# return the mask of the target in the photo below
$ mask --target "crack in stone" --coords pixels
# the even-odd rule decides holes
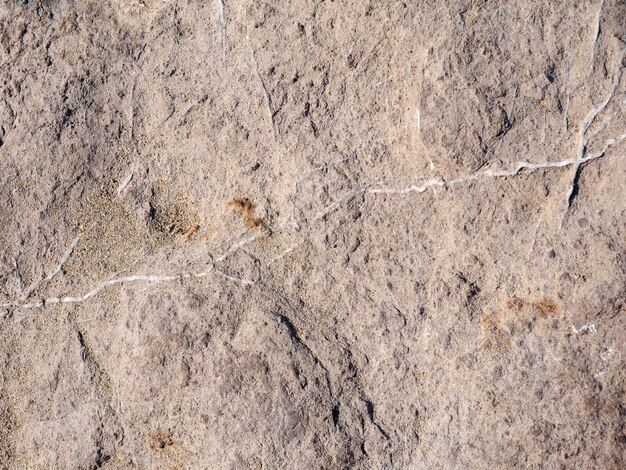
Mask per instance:
[[[566,206],[561,222],[561,227],[575,196],[575,190],[581,165],[594,160],[604,157],[609,148],[619,144],[626,140],[626,133],[606,141],[601,151],[586,156],[587,131],[598,115],[604,110],[615,94],[621,78],[623,68],[621,66],[626,48],[621,53],[616,72],[613,77],[613,84],[611,92],[606,99],[591,109],[582,124],[579,133],[579,145],[575,157],[563,160],[536,163],[525,161],[521,161],[511,168],[492,169],[458,176],[448,181],[442,177],[432,178],[419,185],[414,184],[401,188],[388,187],[379,182],[370,183],[354,189],[327,206],[310,220],[298,222],[288,221],[273,229],[269,229],[260,234],[245,238],[234,244],[223,254],[217,258],[218,263],[245,246],[286,227],[293,226],[299,231],[304,228],[309,229],[318,221],[323,219],[347,202],[362,194],[407,194],[412,192],[423,193],[430,189],[443,188],[485,179],[517,176],[521,171],[533,172],[537,170],[572,166],[572,180],[566,196]],[[22,308],[27,309],[40,308],[53,304],[83,302],[95,296],[108,287],[116,284],[138,282],[167,282],[215,275],[246,286],[252,286],[258,281],[230,275],[211,265],[208,270],[194,273],[164,274],[136,274],[104,281],[85,294],[60,297],[51,297],[32,302],[16,302],[0,303],[0,308]],[[276,134],[270,96],[262,79],[254,50],[248,36],[246,36],[258,79],[262,89],[275,141]],[[30,287],[25,294],[25,299],[38,287],[56,276],[72,253],[80,237],[76,237],[59,261],[57,268],[40,282]],[[302,179],[309,174],[352,159],[347,157],[334,161],[301,175]],[[603,0],[599,9],[592,49],[592,63],[599,32],[599,24]],[[272,260],[269,264],[279,260],[292,250],[295,246]],[[223,8],[223,1],[219,1]]]
[[[534,231],[529,250],[527,256],[527,261],[530,261],[531,258],[535,248],[538,236],[540,226],[542,222],[543,218],[543,214],[540,213],[537,219],[537,223]]]
[[[292,246],[285,250],[281,253],[270,260],[267,264],[268,267],[275,263],[275,262],[279,261],[288,255],[303,244],[304,242],[305,241],[300,241],[300,242]]]
[[[601,158],[605,155],[609,148],[618,145],[626,140],[626,132],[620,136],[607,140],[601,151],[595,153],[583,158],[580,163],[585,163],[589,161]]]
[[[589,64],[590,70],[589,69],[590,75],[593,69],[593,65],[595,58],[595,53],[596,45],[600,35],[600,24],[603,6],[604,4],[604,0],[600,0],[597,14],[595,20],[595,25],[592,44],[591,51],[590,66]]]
[[[255,284],[257,280],[252,280],[235,277],[228,274],[211,266],[208,270],[194,273],[170,274],[172,275],[150,274],[146,275],[138,274],[111,279],[102,282],[93,289],[82,295],[58,297],[51,297],[28,303],[13,302],[0,304],[0,308],[19,308],[28,309],[41,308],[48,305],[66,303],[79,303],[87,300],[95,296],[108,287],[113,285],[125,283],[144,282],[152,283],[161,282],[168,282],[193,278],[200,278],[215,274],[228,280],[240,283],[246,286],[250,286]]]
[[[244,239],[234,244],[223,254],[215,260],[222,261],[245,246],[282,229],[293,225],[300,230],[309,229],[317,222],[323,219],[343,205],[361,194],[369,193],[374,194],[380,193],[387,194],[406,194],[412,192],[422,193],[428,190],[438,187],[448,187],[469,182],[493,178],[510,177],[518,175],[523,169],[532,172],[541,169],[559,168],[575,164],[575,159],[567,159],[562,161],[536,163],[524,161],[519,162],[512,168],[493,169],[459,176],[450,180],[446,180],[442,177],[428,180],[423,184],[418,186],[414,184],[404,188],[391,188],[382,186],[377,182],[353,189],[327,206],[309,221],[295,222],[286,222],[274,228],[259,234]],[[194,273],[166,274],[136,274],[104,281],[91,290],[82,295],[58,297],[51,297],[28,303],[12,302],[0,303],[0,308],[22,308],[26,309],[41,308],[47,305],[63,303],[76,303],[85,301],[95,296],[108,287],[116,284],[138,282],[168,282],[193,278],[202,278],[212,274],[248,287],[255,285],[258,280],[245,279],[233,276],[219,270],[212,264],[208,270]],[[605,152],[601,152],[582,159],[580,163],[584,163],[604,157]],[[612,139],[607,142],[606,147],[622,142],[626,139],[626,134],[616,139]],[[62,258],[62,264],[70,256],[71,252],[70,249]]]
[[[27,299],[31,294],[35,290],[54,278],[63,268],[64,264],[68,260],[77,244],[80,239],[80,236],[76,236],[73,240],[68,248],[65,252],[61,257],[57,266],[54,271],[49,274],[43,279],[30,286],[24,293],[24,299]]]
[[[221,36],[221,46],[223,54],[223,62],[225,66],[226,60],[226,53],[227,43],[225,23],[225,15],[224,8],[225,10],[224,0],[217,0],[218,6],[218,17],[220,26]]]
[[[558,161],[537,163],[525,161],[520,161],[513,168],[490,169],[485,171],[461,175],[449,180],[444,179],[443,177],[433,178],[426,181],[420,185],[413,184],[403,188],[377,187],[371,187],[365,190],[369,193],[402,194],[413,192],[423,193],[430,189],[441,187],[448,187],[474,181],[492,178],[496,178],[517,176],[522,170],[526,170],[530,173],[541,169],[558,168],[567,166],[573,164],[575,159],[567,159]]]
[[[296,181],[296,185],[303,181],[307,179],[308,176],[314,173],[321,171],[325,171],[335,167],[345,162],[353,160],[356,158],[356,155],[351,155],[338,159],[332,160],[302,173]]]
[[[262,233],[249,237],[243,239],[237,242],[232,245],[220,256],[215,260],[218,262],[224,261],[225,259],[245,246],[255,241],[268,235],[268,231],[263,231]]]
[[[15,274],[17,277],[19,284],[20,291],[24,291],[25,285],[24,283],[22,274],[16,257],[13,258],[13,263]]]
[[[589,128],[596,118],[606,107],[611,100],[616,94],[623,70],[622,63],[626,52],[626,48],[623,48],[617,62],[617,69],[613,76],[612,88],[606,99],[591,109],[584,120],[579,131],[579,143],[576,155],[573,162],[570,185],[565,200],[565,207],[561,218],[560,227],[561,229],[568,214],[576,194],[576,189],[581,165],[584,161],[586,146],[588,141],[587,132]],[[594,36],[591,49],[591,60],[589,74],[590,77],[593,70],[593,64],[596,44],[600,33],[600,19],[604,0],[601,0],[597,16]]]
[[[271,125],[272,135],[274,140],[277,141],[277,134],[275,126],[274,117],[274,113],[272,107],[271,97],[262,78],[259,66],[254,49],[250,40],[249,35],[247,35],[246,38],[248,45],[250,49],[252,60],[255,67],[255,71],[263,93],[268,115],[269,121]]]

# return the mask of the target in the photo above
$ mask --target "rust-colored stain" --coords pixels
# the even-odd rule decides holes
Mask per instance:
[[[548,297],[543,297],[534,303],[534,305],[540,309],[545,315],[552,315],[556,313],[558,309],[558,304],[552,299]]]
[[[256,206],[250,199],[243,197],[238,197],[232,199],[229,203],[229,205],[239,212],[243,217],[243,223],[250,228],[257,228],[265,226],[265,222],[263,218],[256,216]]]
[[[191,241],[195,233],[199,228],[198,224],[190,227],[181,234],[184,237],[189,241]]]
[[[543,330],[549,323],[549,319],[555,315],[559,309],[559,304],[552,298],[545,296],[532,300],[525,300],[514,296],[506,299],[502,309],[485,313],[480,319],[480,326],[485,339],[483,349],[499,351],[509,350],[513,344],[511,331],[524,331],[537,327]]]
[[[170,433],[163,431],[160,429],[156,429],[148,434],[147,438],[148,444],[151,449],[155,451],[161,451],[166,449],[166,448],[174,445],[174,441]]]
[[[543,317],[554,315],[558,311],[559,307],[558,303],[554,299],[544,296],[540,298],[532,301],[526,301],[516,297],[510,297],[505,302],[506,309],[517,313],[526,313],[529,309],[534,311]]]
[[[165,431],[158,428],[147,434],[146,439],[148,447],[154,452],[154,456],[159,462],[159,468],[170,470],[180,470],[188,468],[187,459],[182,448],[178,442],[174,440],[170,431]]]
[[[489,349],[499,351],[509,350],[512,344],[511,340],[506,332],[499,327],[498,322],[494,313],[491,312],[481,317],[480,324],[482,330],[485,337],[485,342],[483,345],[483,349]]]
[[[505,303],[505,307],[509,310],[517,312],[520,312],[524,306],[525,302],[517,297],[511,297],[507,299]]]

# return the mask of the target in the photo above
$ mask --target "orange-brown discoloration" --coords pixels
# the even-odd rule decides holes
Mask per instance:
[[[255,216],[256,206],[250,199],[246,198],[233,198],[229,203],[230,206],[235,208],[239,212],[243,215],[243,223],[250,228],[256,228],[260,227],[265,226],[265,222],[263,218]]]
[[[506,300],[505,305],[507,309],[512,311],[519,312],[521,311],[524,306],[525,302],[517,297],[511,297]]]
[[[171,432],[158,428],[147,434],[146,439],[147,444],[153,453],[153,455],[159,464],[159,468],[170,470],[180,470],[188,468],[187,459],[181,446],[172,436]]]
[[[552,315],[556,313],[558,309],[558,304],[552,299],[548,297],[543,297],[534,303],[534,305],[542,311],[544,315]]]
[[[485,337],[485,342],[483,345],[483,349],[490,349],[500,351],[509,350],[512,344],[511,340],[505,331],[500,328],[494,313],[490,312],[480,318],[480,325]]]
[[[505,306],[507,310],[527,315],[531,309],[540,315],[540,316],[545,317],[553,315],[558,311],[559,307],[558,303],[553,299],[547,296],[544,296],[536,300],[526,301],[516,297],[510,297],[505,302]]]
[[[483,315],[480,320],[481,329],[485,338],[484,349],[500,351],[511,349],[513,343],[512,338],[517,332],[532,331],[535,327],[541,330],[550,326],[549,318],[557,313],[559,306],[555,300],[546,296],[542,297],[531,301],[524,300],[518,297],[510,297],[505,300],[503,308],[496,311],[491,311]]]
[[[191,227],[190,227],[182,233],[182,236],[186,237],[187,240],[190,241],[192,240],[194,234],[199,228],[200,227],[196,225]]]
[[[169,447],[174,445],[175,443],[170,433],[164,431],[160,429],[156,429],[148,434],[147,438],[147,442],[150,448],[154,451],[162,451]]]

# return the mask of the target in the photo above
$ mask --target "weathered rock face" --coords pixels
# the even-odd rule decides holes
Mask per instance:
[[[0,468],[372,469],[451,468],[623,468],[626,457],[625,345],[626,341],[626,5],[622,0],[549,2],[435,1],[428,2],[188,0],[19,1],[0,6]]]

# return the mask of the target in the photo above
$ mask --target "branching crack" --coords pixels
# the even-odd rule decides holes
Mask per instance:
[[[577,185],[581,164],[587,161],[603,156],[606,151],[610,146],[615,145],[623,140],[623,136],[607,141],[603,151],[598,154],[593,155],[585,159],[586,147],[588,140],[587,133],[589,128],[596,118],[606,107],[611,100],[615,95],[620,81],[623,69],[622,64],[626,48],[623,48],[619,56],[617,63],[617,69],[613,76],[611,91],[603,101],[591,109],[583,121],[579,131],[579,142],[577,152],[574,158],[572,167],[570,185],[565,198],[565,206],[560,224],[561,228],[577,194]],[[598,13],[596,18],[591,50],[589,78],[592,74],[596,46],[600,33],[600,23],[603,4],[605,0],[601,0],[599,6]]]
[[[288,227],[295,227],[300,230],[309,229],[316,223],[338,209],[344,204],[363,194],[405,194],[413,192],[421,193],[439,187],[449,187],[461,184],[493,178],[512,177],[523,171],[532,172],[541,169],[559,168],[571,165],[584,163],[604,157],[606,149],[621,142],[626,140],[626,134],[616,139],[611,139],[605,144],[604,151],[584,157],[578,162],[574,159],[538,163],[523,161],[511,168],[489,169],[484,171],[458,176],[447,181],[442,177],[430,179],[419,185],[413,184],[403,188],[396,188],[384,186],[381,182],[375,182],[353,189],[327,206],[311,219],[307,221],[284,223],[260,234],[245,238],[232,245],[225,253],[218,257],[215,261],[220,262],[250,243]],[[126,283],[145,282],[150,283],[179,281],[192,278],[200,278],[213,275],[247,286],[253,286],[258,281],[249,279],[244,279],[227,274],[211,265],[207,270],[194,273],[166,274],[136,274],[104,281],[89,291],[81,295],[58,297],[51,297],[28,303],[14,302],[0,303],[0,308],[21,308],[28,309],[39,308],[49,305],[63,303],[76,303],[85,301],[95,296],[108,287],[118,284]],[[78,240],[76,239],[60,260],[60,267],[45,279],[51,278],[61,270],[63,264],[69,257]],[[281,257],[280,256],[270,262],[270,264]],[[288,253],[291,249],[286,251],[283,255]]]
[[[295,227],[298,232],[309,229],[315,224],[358,196],[366,194],[408,194],[413,192],[422,193],[427,191],[495,178],[513,177],[523,172],[528,173],[571,166],[571,182],[565,198],[565,207],[561,221],[561,227],[577,193],[577,183],[581,166],[591,161],[605,157],[607,151],[612,147],[620,144],[626,140],[626,133],[606,141],[600,150],[591,154],[587,152],[588,131],[598,115],[604,111],[609,103],[615,96],[623,71],[622,63],[626,48],[620,54],[616,71],[613,76],[611,90],[607,97],[589,111],[582,123],[578,135],[578,148],[574,157],[557,161],[535,162],[521,161],[509,168],[498,168],[459,175],[451,179],[446,179],[441,176],[423,180],[404,187],[394,187],[379,181],[369,183],[353,188],[324,208],[311,218],[303,221],[288,221],[276,227],[268,228],[261,233],[243,239],[235,243],[215,260],[220,262],[249,244],[287,227]],[[218,269],[212,264],[204,271],[192,273],[164,274],[135,274],[103,281],[86,293],[59,297],[50,297],[30,302],[24,302],[33,291],[56,276],[63,268],[64,263],[68,260],[80,238],[76,237],[60,259],[58,266],[41,281],[26,289],[24,300],[0,304],[0,308],[17,308],[32,309],[54,304],[83,302],[92,298],[108,287],[118,284],[141,282],[150,283],[171,282],[194,278],[200,278],[212,275],[246,286],[254,286],[257,280],[245,279],[231,275]],[[277,134],[272,107],[271,97],[261,75],[255,52],[249,37],[246,37],[257,77],[263,93],[273,137],[276,141]],[[594,63],[596,44],[600,35],[600,23],[603,4],[601,0],[595,24],[591,54],[591,71]],[[345,157],[314,169],[301,175],[300,182],[310,173],[317,172],[350,160],[355,157]],[[270,261],[268,266],[279,260],[298,246],[297,243]],[[220,23],[224,26],[224,0],[218,0],[220,9]],[[532,255],[541,218],[538,221],[528,257]],[[222,31],[222,41],[225,48],[225,31]],[[15,269],[19,274],[19,268],[15,262]]]

